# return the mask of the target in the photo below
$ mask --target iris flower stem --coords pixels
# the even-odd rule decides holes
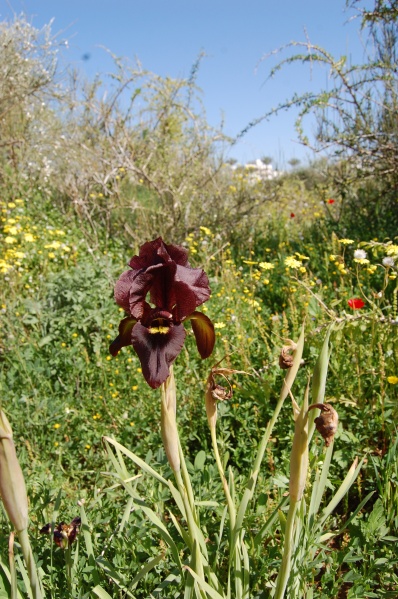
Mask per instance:
[[[68,545],[65,550],[65,557],[66,575],[68,586],[70,593],[72,593],[72,563],[71,546]]]
[[[259,472],[266,448],[274,426],[284,402],[284,398],[280,397],[276,406],[273,415],[268,423],[266,430],[258,447],[257,453],[252,471],[238,509],[235,536],[236,537],[242,527],[244,518],[249,501],[252,499],[254,493]]]
[[[234,545],[235,542],[238,542],[238,536],[235,536],[236,514],[236,510],[230,491],[228,483],[226,479],[224,470],[218,448],[216,426],[212,425],[210,428],[212,444],[218,470],[222,483],[224,494],[226,498],[230,520],[230,564],[234,555],[235,574],[241,571],[241,562],[239,554]],[[239,583],[236,595],[238,599],[240,595],[239,590]]]
[[[17,578],[15,562],[14,551],[14,539],[15,533],[11,532],[9,539],[9,543],[8,547],[9,551],[9,560],[11,581],[11,592],[10,599],[17,599],[18,590],[17,585]]]
[[[229,486],[225,476],[224,470],[220,456],[217,441],[216,426],[210,427],[212,444],[218,470],[222,483],[225,496],[227,502],[230,520],[231,534],[231,541],[232,539],[232,531],[234,530],[236,521],[236,513],[235,508],[230,492]]]
[[[34,559],[29,540],[27,529],[22,530],[17,532],[22,551],[27,569],[31,587],[33,599],[43,599],[43,596]]]
[[[176,480],[177,486],[183,501],[186,514],[186,518],[191,544],[190,550],[191,552],[191,566],[194,566],[193,569],[197,575],[204,579],[203,563],[200,555],[193,555],[195,552],[200,554],[199,546],[199,542],[196,531],[196,526],[187,493],[180,470],[173,472]],[[200,591],[200,596],[204,599],[207,597],[204,591]],[[199,559],[195,558],[199,557]]]
[[[190,478],[182,450],[180,439],[177,430],[178,440],[178,446],[181,465],[181,469],[182,477],[187,496],[191,509],[194,519],[197,525],[199,525],[199,521],[197,513],[195,507],[195,503],[193,491]]]
[[[284,545],[284,550],[282,560],[281,568],[278,575],[275,596],[274,594],[274,599],[283,599],[290,574],[291,570],[291,558],[294,547],[293,536],[296,510],[299,502],[295,501],[291,501],[289,507],[285,528]]]

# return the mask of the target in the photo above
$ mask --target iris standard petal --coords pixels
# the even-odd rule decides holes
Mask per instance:
[[[152,241],[147,242],[142,245],[138,256],[133,256],[129,263],[132,268],[138,270],[147,268],[152,265],[160,263],[167,263],[170,259],[177,264],[184,266],[189,266],[187,250],[181,246],[170,244],[165,244],[160,236],[159,238]]]
[[[137,272],[131,271],[125,271],[119,278],[115,285],[114,290],[114,295],[116,303],[121,307],[127,312],[130,312],[130,289],[133,283],[136,276],[137,276]]]
[[[215,342],[215,335],[214,326],[211,320],[201,312],[196,311],[187,318],[191,321],[192,327],[195,337],[198,350],[200,355],[204,359],[210,356],[214,348]]]
[[[129,307],[128,311],[137,319],[141,319],[144,313],[146,305],[146,297],[153,283],[153,274],[149,272],[137,272],[131,284],[129,292]]]
[[[131,334],[134,325],[136,324],[137,320],[131,317],[127,317],[122,320],[119,325],[119,334],[114,341],[110,344],[109,349],[112,356],[116,356],[122,347],[132,345]]]
[[[146,272],[152,274],[152,284],[150,288],[150,299],[151,303],[158,307],[161,307],[166,310],[171,311],[171,309],[175,304],[173,291],[174,287],[174,283],[177,266],[171,259],[167,264],[159,264],[149,267]]]
[[[157,326],[145,327],[138,321],[134,326],[132,332],[132,344],[140,360],[144,377],[148,383],[153,388],[158,388],[167,378],[169,374],[169,367],[181,351],[184,343],[186,333],[182,324],[174,324],[170,321],[167,326]]]
[[[172,288],[173,300],[173,306],[175,306],[176,317],[181,320],[189,315],[199,306],[209,299],[211,292],[209,286],[209,281],[205,272],[201,269],[194,269],[177,266],[174,284]]]

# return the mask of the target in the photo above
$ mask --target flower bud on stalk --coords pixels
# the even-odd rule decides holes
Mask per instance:
[[[10,520],[18,533],[28,527],[28,504],[26,488],[22,471],[18,461],[12,436],[12,430],[7,418],[2,410],[0,410],[0,494],[4,504],[5,509]]]
[[[210,429],[214,429],[216,427],[217,417],[217,401],[213,394],[214,384],[214,378],[211,370],[206,384],[205,399],[205,404],[207,416],[208,424]]]
[[[180,461],[178,443],[178,437],[176,421],[176,389],[173,368],[171,365],[170,370],[170,374],[166,380],[162,385],[161,414],[161,433],[166,455],[170,465],[174,472],[180,472]]]

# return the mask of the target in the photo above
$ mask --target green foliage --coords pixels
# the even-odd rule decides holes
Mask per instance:
[[[207,550],[210,570],[221,580],[207,595],[216,597],[234,571],[232,596],[250,585],[256,598],[271,596],[281,564],[288,511],[289,458],[294,428],[289,407],[277,404],[285,373],[279,369],[279,354],[285,339],[297,339],[305,320],[304,366],[298,370],[294,385],[295,398],[303,397],[309,373],[315,372],[314,398],[322,396],[338,410],[340,419],[332,460],[313,436],[305,501],[296,514],[298,526],[292,558],[293,573],[288,592],[291,597],[394,597],[397,525],[397,444],[396,435],[398,375],[397,223],[395,174],[387,171],[397,156],[385,147],[396,125],[389,117],[395,94],[384,57],[359,70],[313,47],[315,59],[331,67],[338,92],[346,77],[358,78],[354,93],[361,94],[362,76],[370,73],[383,100],[354,122],[356,113],[348,111],[344,143],[364,142],[359,148],[364,162],[355,166],[356,154],[301,166],[273,180],[261,180],[248,168],[224,164],[219,141],[225,139],[207,125],[195,84],[198,62],[188,80],[166,80],[116,59],[111,96],[101,98],[101,79],[89,84],[58,85],[53,41],[47,28],[41,34],[20,20],[0,27],[0,52],[19,86],[17,94],[6,76],[0,86],[0,187],[1,191],[0,256],[0,379],[1,403],[12,424],[18,454],[27,482],[30,505],[30,539],[48,597],[181,597],[188,559],[192,570],[188,595],[204,584],[198,567]],[[159,398],[143,381],[138,359],[129,347],[112,360],[107,347],[115,337],[120,316],[113,299],[113,284],[140,243],[160,234],[189,248],[191,265],[206,268],[213,293],[205,311],[216,324],[217,342],[214,356],[205,363],[197,358],[191,333],[174,366],[178,387],[178,426],[203,537],[188,541],[184,516],[161,443]],[[204,406],[204,389],[210,367],[221,360],[224,367],[249,372],[232,380],[233,398],[218,405],[217,440],[220,462],[215,461]],[[18,542],[14,569],[7,563],[9,524],[1,513],[0,594],[10,596],[10,579],[17,572],[19,597],[25,596],[29,587]],[[38,531],[48,522],[69,522],[80,514],[83,526],[76,543],[66,553]],[[333,96],[304,97],[304,109],[322,116]],[[347,472],[358,474],[349,491],[335,507],[332,499],[347,482]],[[106,436],[117,448],[112,465],[108,468],[102,437]],[[220,471],[224,471],[234,508],[227,513]],[[328,329],[332,349],[325,383],[326,345],[322,347]],[[366,144],[364,134],[378,125],[382,134]],[[228,560],[230,541],[240,548],[239,559]],[[364,307],[354,310],[347,300],[362,299]],[[230,524],[235,514],[246,535]],[[359,473],[351,467],[357,457],[363,462]],[[390,6],[377,3],[376,10]]]

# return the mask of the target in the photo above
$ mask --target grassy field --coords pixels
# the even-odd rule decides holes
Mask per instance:
[[[48,27],[38,32],[22,17],[0,25],[0,63],[5,66],[0,87],[0,409],[0,526],[0,597],[63,598],[337,599],[394,598],[398,597],[398,402],[398,254],[396,78],[396,7],[362,13],[363,27],[379,54],[356,67],[313,46],[312,59],[328,66],[334,83],[326,92],[296,97],[276,110],[296,104],[317,123],[316,148],[330,153],[308,165],[294,165],[269,182],[242,165],[234,169],[224,159],[232,141],[208,125],[196,84],[200,56],[187,80],[170,80],[116,61],[114,75],[88,83],[60,77],[57,68],[58,47]],[[141,314],[129,312],[155,341],[150,357],[173,327],[186,324],[186,338],[169,377],[155,390],[146,383],[141,362],[131,346],[109,353],[125,311],[114,300],[114,285],[142,244],[160,237],[187,250],[191,267],[207,272],[212,297],[200,296],[186,264],[177,263],[188,278],[187,292],[214,325],[215,346],[211,356],[201,360],[190,325],[179,315],[185,299],[175,291],[181,282],[170,276],[162,297],[174,319],[165,314],[149,326]],[[308,60],[307,53],[282,60],[281,65]],[[310,143],[299,119],[299,133],[304,144]],[[207,325],[207,347],[214,337]],[[196,317],[199,329],[207,319]]]
[[[192,266],[205,268],[213,294],[203,309],[215,324],[216,346],[213,356],[202,362],[197,356],[191,334],[175,364],[178,403],[177,422],[208,545],[209,557],[218,566],[220,579],[225,585],[228,567],[228,524],[219,529],[224,507],[205,413],[204,388],[210,368],[222,359],[225,367],[247,372],[231,376],[233,399],[219,403],[218,442],[222,461],[232,477],[236,505],[242,495],[261,439],[275,408],[285,373],[279,366],[279,354],[286,338],[297,340],[303,323],[305,328],[304,362],[293,386],[294,397],[301,398],[326,336],[330,332],[331,353],[325,400],[337,409],[340,421],[320,512],[325,508],[357,456],[362,466],[350,489],[317,532],[308,534],[294,565],[296,585],[293,597],[396,597],[397,474],[396,435],[398,368],[396,244],[341,238],[329,232],[321,213],[315,227],[280,220],[267,236],[257,235],[247,244],[200,226],[183,239],[172,239],[188,247]],[[29,493],[31,543],[42,574],[46,597],[88,596],[99,585],[113,597],[181,596],[181,577],[165,542],[143,506],[154,511],[171,533],[182,560],[186,557],[183,539],[170,530],[171,493],[127,458],[126,466],[133,482],[135,495],[123,490],[103,442],[103,436],[115,439],[169,480],[171,474],[160,438],[160,392],[149,388],[142,376],[139,360],[130,346],[113,359],[108,352],[123,311],[113,301],[113,284],[137,249],[115,239],[102,239],[93,248],[74,217],[65,217],[45,200],[24,196],[2,203],[2,260],[1,323],[2,330],[1,369],[2,406],[10,420]],[[270,436],[253,497],[246,512],[244,525],[250,570],[251,597],[268,597],[280,568],[289,481],[289,463],[294,427],[290,398],[286,399]],[[48,522],[69,521],[83,512],[87,522],[65,560],[65,552],[38,531]],[[323,440],[314,436],[310,449],[310,471],[304,496],[309,503],[317,474],[324,460]],[[1,548],[3,596],[9,596],[6,560],[9,527],[3,515]],[[23,594],[24,580],[18,580]]]

